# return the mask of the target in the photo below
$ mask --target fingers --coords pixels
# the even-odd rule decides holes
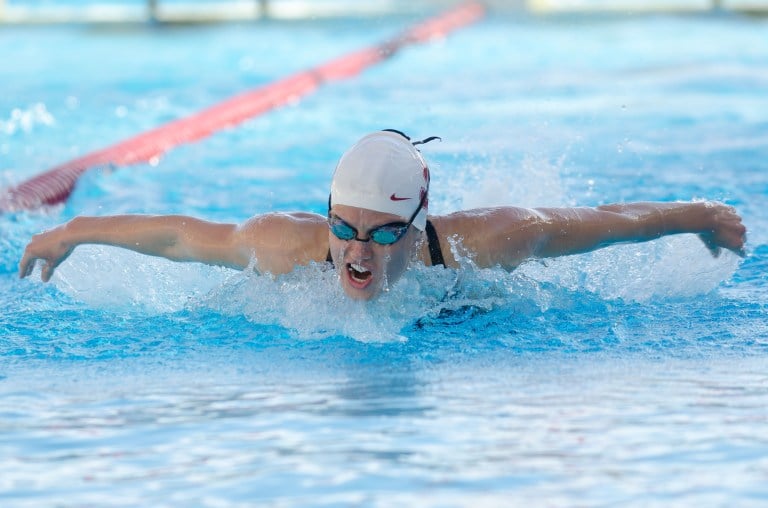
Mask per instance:
[[[722,204],[717,204],[713,218],[714,222],[712,232],[705,241],[711,252],[714,246],[724,247],[742,257],[746,256],[745,244],[746,242],[746,227],[742,224],[742,219],[734,207]]]
[[[731,220],[726,223],[721,221],[711,232],[699,234],[700,238],[715,259],[719,257],[723,249],[727,249],[742,257],[746,257],[745,242],[746,244],[746,229],[741,223],[740,218],[736,217],[736,220]]]
[[[21,260],[19,264],[19,269],[18,273],[20,278],[24,278],[28,276],[31,272],[34,267],[34,262],[30,261],[26,253],[25,253]]]
[[[746,240],[746,229],[739,221],[731,230],[731,238],[729,244],[725,246],[737,254],[742,257],[746,256],[745,246]]]
[[[53,263],[49,260],[37,257],[32,255],[26,250],[19,264],[19,277],[24,278],[30,276],[34,271],[34,269],[38,260],[45,261],[41,270],[41,280],[44,282],[48,282],[52,276],[57,264]]]
[[[24,278],[32,274],[34,270],[37,258],[31,255],[26,251],[19,264],[19,277]]]
[[[36,259],[28,260],[26,256],[25,256],[20,263],[19,272],[19,277],[23,278],[27,277],[33,273],[36,262]],[[41,280],[44,282],[49,282],[56,268],[56,265],[47,261],[43,265],[41,271]]]
[[[720,255],[722,250],[718,244],[712,236],[707,234],[699,234],[698,236],[710,253],[714,258],[718,258]]]
[[[43,267],[41,271],[41,280],[44,282],[48,282],[51,278],[55,269],[55,267],[52,263],[48,262]]]

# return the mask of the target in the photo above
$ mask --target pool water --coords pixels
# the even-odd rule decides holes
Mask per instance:
[[[68,203],[51,210],[0,215],[0,505],[5,506],[627,506],[764,506],[768,501],[768,124],[768,19],[728,15],[535,18],[494,12],[483,21],[438,42],[411,47],[355,78],[325,86],[300,101],[166,154],[157,164],[86,173]],[[324,211],[331,171],[340,153],[368,130],[399,128],[416,137],[442,136],[421,149],[432,165],[431,211],[438,214],[478,205],[567,206],[627,201],[717,199],[737,206],[749,231],[747,258],[710,256],[696,237],[685,235],[525,265],[512,273],[476,269],[468,259],[460,272],[416,266],[373,305],[343,299],[333,273],[311,266],[278,278],[146,257],[98,245],[78,248],[48,283],[16,277],[17,264],[31,235],[81,214],[179,213],[235,223],[271,210]],[[165,28],[3,28],[0,32],[0,184],[16,184],[55,165],[311,66],[391,37],[415,19],[386,17],[364,21],[340,20]]]

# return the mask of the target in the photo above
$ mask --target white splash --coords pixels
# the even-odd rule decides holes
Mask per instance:
[[[395,284],[373,301],[367,302],[353,300],[345,296],[339,283],[337,272],[322,265],[313,265],[298,268],[291,273],[275,277],[246,272],[234,277],[203,298],[198,304],[226,314],[241,315],[258,324],[275,324],[295,331],[300,338],[315,339],[333,336],[347,336],[363,342],[389,342],[406,340],[400,333],[403,328],[434,310],[454,282],[455,276],[451,271],[438,268],[427,268],[420,264],[413,267]]]
[[[0,119],[0,133],[8,135],[12,135],[18,132],[30,132],[38,125],[51,126],[55,124],[55,119],[43,103],[37,103],[26,109],[15,108],[11,112],[10,117],[6,120]]]
[[[341,335],[365,342],[385,342],[406,340],[400,333],[402,329],[435,309],[455,282],[455,272],[438,268],[428,268],[418,263],[395,284],[373,302],[363,302],[352,300],[345,296],[339,283],[337,273],[322,264],[299,267],[291,273],[276,277],[247,270],[243,272],[193,263],[177,263],[112,247],[86,245],[80,247],[57,269],[51,282],[63,293],[92,307],[117,310],[130,309],[150,314],[170,313],[186,309],[208,309],[228,315],[244,316],[253,323],[278,325],[293,331],[299,338],[312,339]]]
[[[132,308],[152,314],[173,312],[183,309],[194,299],[206,294],[236,273],[227,269],[192,263],[175,263],[162,258],[152,257],[113,247],[92,245],[84,245],[77,248],[64,263],[58,267],[51,281],[62,292],[93,307],[118,309]]]
[[[733,276],[741,259],[733,253],[725,252],[715,259],[695,235],[678,235],[640,244],[613,246],[586,254],[526,263],[518,268],[519,272],[539,282],[547,282],[575,291],[588,291],[609,300],[616,299],[639,302],[645,302],[660,298],[687,298],[712,292],[723,282]]]
[[[440,214],[466,209],[511,205],[525,207],[548,206],[558,206],[566,203],[564,185],[560,176],[563,160],[552,161],[538,156],[528,155],[521,161],[513,161],[502,155],[489,155],[479,163],[468,163],[461,167],[446,169],[453,177],[448,179],[444,174],[436,173],[433,189],[440,189],[440,192],[434,191],[435,196],[430,196],[430,212]]]

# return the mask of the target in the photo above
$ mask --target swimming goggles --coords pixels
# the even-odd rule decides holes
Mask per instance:
[[[421,210],[426,198],[426,191],[422,196],[418,206],[413,214],[407,222],[395,222],[389,223],[373,228],[367,232],[367,238],[363,239],[358,236],[358,230],[335,215],[331,215],[329,210],[328,222],[331,231],[338,239],[346,241],[356,240],[362,242],[367,242],[371,240],[376,243],[382,245],[392,245],[401,239],[405,234]]]

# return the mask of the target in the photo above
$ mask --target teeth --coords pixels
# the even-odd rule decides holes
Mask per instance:
[[[350,263],[348,266],[348,270],[351,277],[355,280],[359,282],[363,282],[369,279],[371,275],[370,271],[361,265],[357,263]]]

